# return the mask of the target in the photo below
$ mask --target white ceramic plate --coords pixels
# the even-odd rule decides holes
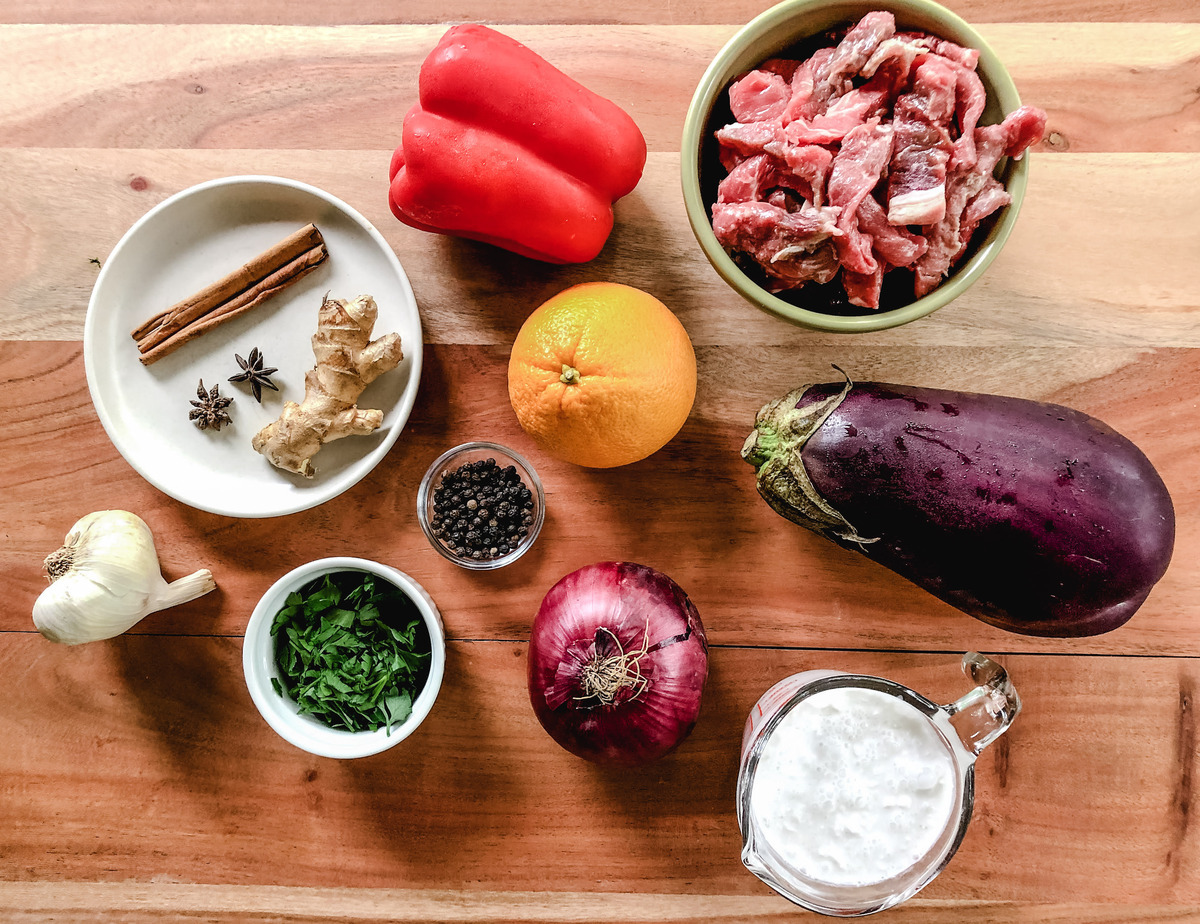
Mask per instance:
[[[422,333],[418,309],[406,275],[389,244],[363,216],[330,194],[297,181],[265,176],[235,176],[203,183],[178,193],[156,206],[130,228],[104,263],[91,297],[85,323],[84,354],[88,384],[99,418],[119,452],[146,479],[169,496],[196,508],[232,517],[270,517],[309,509],[338,495],[366,476],[394,445],[413,407],[421,373]],[[376,379],[363,393],[359,406],[384,410],[383,426],[372,435],[347,437],[324,446],[313,460],[318,473],[310,479],[278,470],[251,448],[252,435],[278,417],[285,400],[302,401],[305,372],[315,364],[310,344],[323,294],[339,299],[371,294],[380,308],[374,335],[398,331],[405,359],[398,368]],[[308,222],[314,222],[326,241],[329,257],[319,268],[253,310],[209,332],[148,367],[142,365],[131,331],[145,320],[237,268]],[[219,431],[200,430],[187,418],[200,380],[235,400],[229,411],[234,421]],[[260,406],[246,387],[226,380],[240,371],[234,353],[246,357],[254,346],[260,349],[280,391],[264,390]]]

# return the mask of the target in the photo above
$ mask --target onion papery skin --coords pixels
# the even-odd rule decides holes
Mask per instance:
[[[640,766],[661,758],[680,744],[695,726],[708,673],[708,644],[701,618],[685,592],[671,578],[647,566],[626,562],[602,562],[582,568],[563,577],[545,596],[532,624],[528,662],[528,680],[531,702],[541,724],[555,741],[575,755],[602,765]],[[644,680],[643,689],[623,689],[606,705],[584,695],[580,673],[584,664],[595,659],[598,644],[603,648],[638,654],[637,669]]]

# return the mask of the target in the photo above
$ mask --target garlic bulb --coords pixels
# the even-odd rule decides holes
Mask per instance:
[[[119,636],[150,613],[190,601],[216,588],[210,571],[203,569],[169,584],[162,577],[152,534],[143,519],[126,511],[110,510],[92,513],[77,521],[65,538],[64,545],[45,559],[44,564],[51,583],[35,602],[32,616],[36,627],[47,639],[66,644],[76,644]]]

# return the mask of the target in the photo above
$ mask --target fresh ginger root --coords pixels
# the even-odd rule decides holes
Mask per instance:
[[[318,314],[318,329],[311,341],[317,364],[305,375],[305,395],[302,403],[287,401],[279,419],[262,429],[252,440],[253,448],[279,468],[308,477],[315,473],[311,460],[323,444],[348,436],[370,434],[382,424],[383,412],[379,410],[361,410],[355,405],[364,388],[379,376],[395,368],[403,358],[399,334],[393,332],[370,341],[378,310],[374,299],[368,295],[361,295],[351,301],[324,298]]]

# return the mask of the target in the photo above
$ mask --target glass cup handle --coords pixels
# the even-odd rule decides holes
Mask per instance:
[[[1006,731],[1021,710],[1021,701],[1004,667],[977,652],[967,652],[962,658],[962,671],[976,686],[957,701],[943,707],[963,744],[972,755],[977,755]]]

